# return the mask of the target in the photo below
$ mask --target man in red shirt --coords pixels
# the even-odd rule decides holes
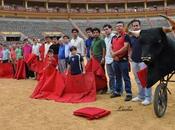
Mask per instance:
[[[115,72],[116,76],[116,83],[114,87],[114,91],[112,95],[111,94],[111,98],[113,97],[117,97],[121,96],[123,88],[122,79],[124,80],[125,89],[126,93],[126,96],[125,101],[130,101],[132,98],[131,84],[129,74],[129,67],[128,54],[129,44],[130,40],[128,35],[125,33],[124,28],[124,22],[121,21],[116,23],[116,27],[117,35],[113,37],[111,42],[112,44],[111,48],[111,52],[114,62],[113,60],[112,66]]]

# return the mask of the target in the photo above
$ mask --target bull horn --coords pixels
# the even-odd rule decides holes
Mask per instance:
[[[170,22],[171,26],[175,27],[175,20],[165,15],[158,15],[166,19]]]
[[[140,35],[141,30],[137,30],[139,31],[129,31],[130,34],[136,37],[139,37]]]

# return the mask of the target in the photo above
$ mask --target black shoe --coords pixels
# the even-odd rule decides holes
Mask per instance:
[[[132,100],[132,95],[127,95],[125,99],[125,101],[129,101]]]
[[[122,95],[120,94],[113,93],[110,97],[111,98],[120,97]]]
[[[107,93],[107,89],[105,88],[106,89],[102,89],[97,93],[102,94],[106,94]]]

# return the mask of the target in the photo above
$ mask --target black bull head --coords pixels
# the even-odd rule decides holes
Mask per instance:
[[[166,34],[163,30],[163,28],[154,28],[145,30],[137,31],[131,31],[131,34],[133,34],[138,37],[139,37],[139,43],[141,44],[142,52],[142,60],[147,64],[148,68],[148,76],[147,83],[148,87],[151,87],[152,86],[158,81],[168,74],[175,70],[175,41],[174,41],[169,37]],[[163,17],[167,18],[171,25],[172,23],[173,25],[171,26],[175,26],[175,21],[165,16]]]

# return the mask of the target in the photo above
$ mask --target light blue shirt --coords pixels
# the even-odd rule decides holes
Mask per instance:
[[[65,45],[65,58],[68,58],[70,55],[70,47],[71,49],[70,43],[65,44],[67,43],[63,44]]]
[[[2,59],[3,60],[9,60],[10,51],[8,49],[4,49],[2,52],[2,56],[3,54]]]
[[[114,61],[113,60],[111,53],[111,44],[112,46],[111,42],[112,38],[115,34],[113,33],[112,32],[109,36],[105,37],[104,42],[105,40],[106,48],[106,54],[105,58],[106,64],[110,64]]]

